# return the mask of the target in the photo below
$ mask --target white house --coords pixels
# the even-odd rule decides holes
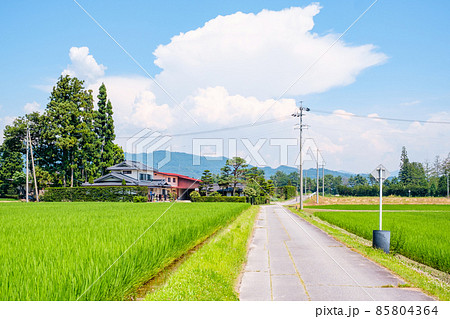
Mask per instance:
[[[83,186],[121,186],[124,182],[126,186],[144,186],[148,187],[149,195],[152,199],[167,199],[168,191],[172,186],[164,179],[154,179],[154,169],[142,163],[136,161],[126,160],[118,164],[107,168],[108,174],[94,180],[94,184],[84,183]]]

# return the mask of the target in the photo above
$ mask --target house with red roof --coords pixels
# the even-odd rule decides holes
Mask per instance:
[[[154,171],[155,179],[163,180],[170,185],[170,191],[175,198],[182,200],[186,200],[190,199],[189,194],[193,191],[199,188],[199,183],[200,185],[201,180],[179,174]]]
[[[108,173],[94,180],[94,183],[83,183],[83,186],[144,186],[148,187],[148,198],[152,201],[168,200],[170,198],[169,193],[174,198],[182,200],[186,200],[190,199],[189,194],[193,191],[199,188],[200,180],[179,174],[160,172],[151,167],[136,161],[127,160],[107,168]]]

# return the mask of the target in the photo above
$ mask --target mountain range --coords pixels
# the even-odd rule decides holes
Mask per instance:
[[[144,153],[134,154],[136,153],[125,153],[125,159],[138,161],[155,168],[159,171],[180,174],[196,178],[200,178],[204,170],[209,170],[213,173],[216,174],[220,173],[220,169],[225,166],[227,158],[225,157],[217,157],[199,156],[181,152],[157,151],[148,154]],[[265,171],[265,178],[269,178],[279,170],[287,174],[298,171],[299,168],[283,165],[276,168],[268,167],[257,167]],[[355,174],[347,172],[324,169],[325,175],[330,174],[334,176],[341,176],[344,178],[348,178]],[[305,176],[313,178],[316,176],[316,168],[311,168],[304,171]],[[321,169],[319,169],[320,177],[322,173]],[[366,176],[369,174],[360,174]]]

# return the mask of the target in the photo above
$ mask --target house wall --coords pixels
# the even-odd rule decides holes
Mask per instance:
[[[182,178],[180,178],[179,181],[178,186],[179,188],[188,189],[194,189],[199,187],[199,182],[197,181],[190,180]]]
[[[155,176],[154,179],[163,179],[169,184],[173,187],[177,187],[179,181],[177,176],[171,176],[157,172],[155,172],[154,175]]]
[[[151,177],[151,179],[154,179],[154,176],[153,171],[149,170],[132,170],[131,169],[131,174],[124,174],[125,171],[130,171],[130,170],[125,169],[123,170],[115,170],[113,171],[119,172],[125,175],[139,180],[140,173],[141,174],[149,174]]]

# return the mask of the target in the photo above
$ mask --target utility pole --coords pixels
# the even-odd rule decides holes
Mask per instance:
[[[319,204],[319,149],[317,149],[316,167],[316,204]]]
[[[30,148],[31,156],[32,168],[34,181],[35,191],[36,201],[39,202],[39,196],[38,192],[37,181],[36,176],[34,163],[33,150],[31,142],[31,137],[29,129],[28,131],[28,139]]]
[[[303,111],[304,111],[308,112],[310,109],[306,107],[303,107],[302,102],[304,101],[300,101],[300,103],[299,110],[295,113],[291,115],[294,117],[298,117],[299,119],[299,161],[300,159],[299,168],[299,179],[300,183],[299,210],[303,210],[303,173],[302,152],[302,140],[303,120],[302,122]]]
[[[447,171],[447,198],[450,198],[449,191],[449,174]]]
[[[29,177],[28,179],[29,173],[29,148],[28,150],[29,144],[28,136],[29,131],[28,122],[27,124],[27,128],[26,145],[26,200],[27,204],[29,201],[28,196],[29,198],[29,187],[28,182],[29,184]]]
[[[326,163],[322,162],[322,191],[323,197],[325,196],[324,193],[324,185],[325,187],[324,182],[324,168],[325,164]]]

